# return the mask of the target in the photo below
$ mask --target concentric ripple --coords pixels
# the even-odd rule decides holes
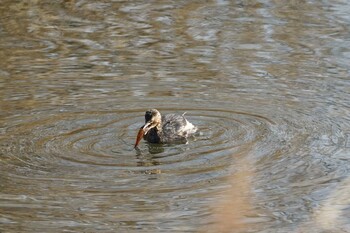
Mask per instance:
[[[33,167],[45,170],[49,167],[60,167],[64,169],[65,165],[72,168],[93,167],[100,169],[118,169],[132,171],[142,171],[152,169],[169,170],[188,173],[199,173],[211,170],[215,171],[222,167],[229,167],[234,161],[234,154],[248,148],[253,148],[262,141],[266,143],[278,140],[274,122],[262,116],[242,112],[238,112],[216,109],[209,110],[201,109],[176,109],[177,113],[188,112],[186,117],[199,128],[198,133],[189,139],[188,144],[174,145],[159,145],[142,142],[139,151],[134,150],[133,146],[138,128],[143,124],[143,110],[99,112],[75,112],[69,113],[65,112],[49,115],[38,113],[34,115],[30,115],[17,121],[13,119],[13,125],[6,126],[6,140],[2,140],[2,152],[11,159],[11,163],[16,160],[16,166],[23,167]],[[170,109],[159,109],[163,114],[170,113]]]

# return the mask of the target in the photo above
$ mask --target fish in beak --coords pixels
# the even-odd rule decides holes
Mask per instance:
[[[147,122],[146,124],[139,129],[136,140],[134,147],[134,148],[138,148],[137,147],[139,143],[143,137],[145,135],[146,135],[149,130],[153,127],[152,122]]]

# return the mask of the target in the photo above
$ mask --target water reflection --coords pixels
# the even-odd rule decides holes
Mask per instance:
[[[208,231],[208,226],[204,227],[201,231],[218,232],[247,232],[255,222],[263,222],[271,220],[267,218],[265,220],[259,211],[254,209],[253,198],[254,197],[253,190],[253,180],[256,176],[254,175],[255,171],[254,165],[248,160],[246,160],[247,156],[246,152],[250,150],[247,147],[247,151],[234,155],[239,158],[236,163],[235,173],[228,177],[228,184],[231,186],[221,194],[219,199],[213,204],[214,214],[213,222],[209,227]]]
[[[349,224],[346,219],[346,207],[350,205],[349,199],[349,195],[347,191],[349,188],[349,178],[348,178],[341,182],[340,182],[337,188],[331,192],[329,196],[321,203],[319,208],[315,212],[313,217],[316,225],[325,230],[331,231],[335,230],[340,231],[346,231],[347,227]]]
[[[186,232],[215,232],[219,229],[230,232],[345,232],[349,231],[347,191],[349,172],[348,160],[350,125],[348,10],[350,6],[347,2],[335,1],[210,1],[206,2],[170,1],[121,1],[99,2],[87,0],[13,2],[5,0],[0,7],[0,170],[0,231],[11,232],[71,231]],[[200,128],[200,132],[187,145],[156,145],[142,143],[139,151],[133,150],[134,139],[145,109],[156,108],[165,113],[187,112],[189,120]]]

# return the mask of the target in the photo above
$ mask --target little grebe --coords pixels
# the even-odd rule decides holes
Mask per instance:
[[[142,137],[146,140],[151,143],[161,143],[182,142],[186,142],[186,138],[188,137],[197,131],[197,127],[190,123],[184,116],[185,113],[181,115],[169,114],[162,116],[159,111],[155,109],[152,109],[145,112],[145,123],[140,129],[137,136],[136,142],[134,147],[137,147]]]

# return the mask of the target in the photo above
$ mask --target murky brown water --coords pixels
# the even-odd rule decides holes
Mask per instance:
[[[350,232],[350,22],[350,2],[337,0],[321,1],[176,1],[97,1],[87,0],[23,1],[3,0],[0,7],[0,232]],[[185,145],[151,145],[142,141],[139,152],[132,149],[137,130],[142,125],[144,111],[152,107],[164,113],[187,112],[188,119],[199,127],[200,132]]]

